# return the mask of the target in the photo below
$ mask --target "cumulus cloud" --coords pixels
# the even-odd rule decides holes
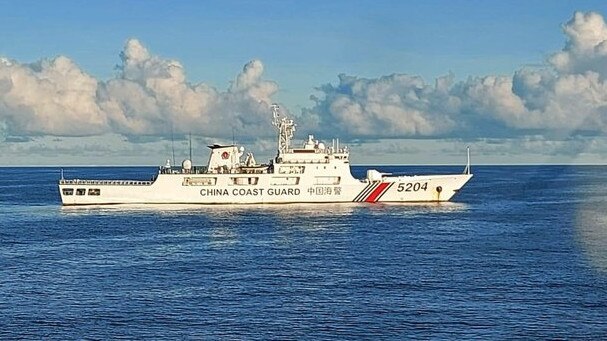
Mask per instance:
[[[0,59],[0,120],[6,134],[23,135],[88,136],[114,132],[129,136],[147,135],[168,136],[172,131],[184,133],[192,131],[209,136],[225,136],[234,130],[262,133],[267,127],[271,97],[279,90],[276,83],[262,80],[263,66],[260,61],[254,60],[247,64],[228,90],[220,91],[204,83],[194,84],[187,82],[184,68],[178,61],[166,59],[153,55],[137,39],[130,39],[120,54],[121,60],[116,78],[106,81],[99,81],[86,73],[67,57],[61,56],[31,64],[24,64],[6,59]]]
[[[598,73],[603,79],[607,74],[607,25],[600,14],[593,12],[581,13],[583,12],[576,12],[573,17],[563,28],[567,38],[566,46],[562,51],[553,55],[549,61],[559,73],[568,74],[581,74],[589,71]]]
[[[454,82],[452,75],[437,79],[433,86],[418,77],[400,74],[372,79],[364,79],[340,74],[338,86],[328,85],[319,88],[321,95],[313,98],[315,106],[304,111],[305,123],[313,129],[322,130],[327,127],[332,130],[338,129],[352,137],[365,138],[391,137],[395,138],[455,136],[513,136],[541,131],[550,134],[563,131],[574,134],[580,131],[597,134],[607,132],[607,47],[607,25],[600,13],[577,13],[563,28],[567,41],[563,50],[551,56],[542,68],[517,70],[512,76],[495,76],[474,77],[460,82]]]
[[[600,14],[592,12],[578,12],[563,27],[565,43],[563,48],[549,57],[541,68],[523,68],[510,75],[490,75],[457,81],[452,73],[428,83],[417,75],[395,74],[372,79],[339,74],[338,83],[321,86],[312,107],[303,109],[300,119],[301,130],[310,130],[323,136],[339,136],[350,140],[414,138],[477,137],[512,137],[528,135],[563,136],[579,134],[596,135],[607,132],[607,24]],[[0,58],[0,135],[5,137],[18,135],[91,136],[114,133],[123,135],[133,141],[141,141],[141,137],[168,137],[172,132],[185,133],[192,131],[204,136],[225,138],[235,131],[241,139],[271,135],[268,124],[269,106],[278,89],[278,84],[263,79],[264,66],[260,60],[254,60],[246,64],[227,89],[219,90],[205,83],[193,84],[187,81],[185,69],[178,61],[155,56],[137,39],[127,41],[121,53],[116,76],[108,81],[97,80],[85,72],[69,58],[62,56],[29,64]]]
[[[316,102],[316,107],[310,110],[305,110],[304,115],[306,122],[316,129],[322,127],[343,132],[346,136],[369,137],[379,136],[390,137],[397,137],[405,135],[436,135],[452,129],[456,125],[448,115],[455,112],[460,104],[458,99],[451,96],[445,90],[448,86],[449,80],[445,78],[438,79],[435,86],[429,86],[420,77],[405,75],[394,75],[382,77],[378,79],[366,79],[343,75],[339,75],[339,82],[338,86],[326,85],[319,89],[325,94],[323,99],[313,98]]]
[[[107,118],[97,105],[96,93],[98,85],[96,80],[82,71],[68,58],[62,56],[49,60],[45,60],[32,64],[21,64],[5,59],[0,60],[0,116],[7,130],[14,134],[88,135],[102,133],[106,128],[108,123]],[[86,131],[82,131],[81,127],[86,127]]]

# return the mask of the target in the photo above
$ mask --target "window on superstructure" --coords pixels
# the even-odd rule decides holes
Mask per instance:
[[[184,186],[213,186],[217,183],[217,178],[213,177],[185,177],[182,184]]]
[[[99,196],[100,194],[100,189],[89,189],[88,191],[88,195],[95,196]]]
[[[279,167],[279,174],[303,174],[305,169],[305,166],[283,166]]]
[[[319,177],[315,177],[314,182],[315,185],[339,185],[340,183],[341,177],[337,176],[317,176]]]
[[[270,185],[286,186],[287,185],[295,185],[299,184],[300,177],[275,177],[270,179]]]
[[[86,194],[86,189],[82,188],[78,188],[76,191],[76,195],[77,195],[81,196]]]
[[[234,185],[257,185],[259,178],[257,177],[234,177],[232,178],[231,179],[231,184]]]
[[[74,191],[74,189],[72,188],[66,188],[62,189],[63,196],[64,195],[73,195]]]

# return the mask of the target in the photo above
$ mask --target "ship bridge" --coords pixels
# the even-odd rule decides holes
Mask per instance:
[[[347,147],[340,148],[338,139],[332,141],[332,146],[327,146],[322,142],[315,140],[313,135],[308,135],[308,139],[306,140],[301,148],[292,148],[291,146],[294,133],[296,129],[296,124],[290,119],[280,114],[278,105],[274,104],[272,106],[273,120],[272,124],[276,127],[278,134],[278,153],[275,159],[276,163],[330,163],[334,162],[341,163],[349,163],[349,151]]]

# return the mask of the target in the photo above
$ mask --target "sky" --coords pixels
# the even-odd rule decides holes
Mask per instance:
[[[607,164],[607,30],[605,1],[258,1],[0,1],[0,165],[158,165],[171,158],[173,141],[178,159],[188,154],[188,133],[194,135],[195,163],[207,162],[206,144],[236,142],[255,152],[257,160],[266,160],[276,153],[275,133],[270,123],[270,103],[276,103],[298,123],[295,141],[303,141],[309,132],[329,143],[334,136],[350,146],[353,164],[464,164],[467,145],[476,164],[525,164],[530,163]]]

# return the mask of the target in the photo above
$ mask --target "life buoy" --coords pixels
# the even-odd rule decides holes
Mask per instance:
[[[224,151],[221,155],[222,159],[228,159],[229,155],[230,154],[226,151]]]

